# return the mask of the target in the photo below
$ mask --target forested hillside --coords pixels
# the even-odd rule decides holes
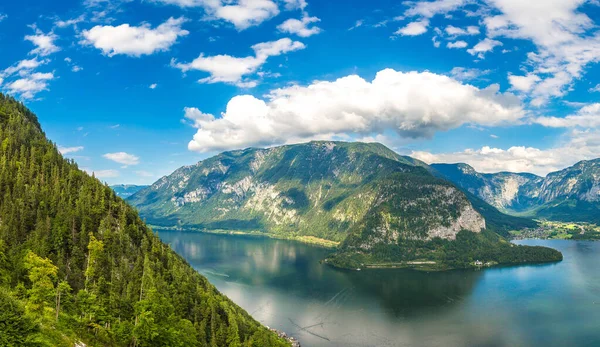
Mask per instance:
[[[76,344],[92,346],[286,346],[286,342],[279,339],[219,292],[147,228],[135,211],[107,186],[80,170],[74,162],[62,158],[55,145],[46,139],[34,114],[15,100],[0,94],[0,346],[72,346]]]

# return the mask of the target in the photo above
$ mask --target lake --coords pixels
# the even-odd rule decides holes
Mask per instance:
[[[160,237],[225,294],[263,324],[276,328],[298,338],[304,347],[319,346],[600,346],[600,242],[584,242],[560,240],[525,240],[516,243],[552,247],[563,252],[564,261],[555,264],[494,268],[482,270],[461,270],[429,273],[410,270],[374,269],[359,271],[337,270],[319,262],[331,251],[292,241],[246,236],[222,235],[159,230]]]

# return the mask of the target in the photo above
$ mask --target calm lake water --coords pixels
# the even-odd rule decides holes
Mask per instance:
[[[264,324],[284,331],[298,338],[304,347],[319,346],[600,346],[600,242],[585,242],[554,240],[530,240],[517,242],[521,244],[550,246],[559,250],[564,254],[564,262],[549,265],[496,268],[477,271],[457,271],[429,273],[406,270],[365,270],[358,272],[336,270],[319,262],[329,252],[324,249],[291,241],[241,236],[214,235],[191,232],[159,231],[159,235],[222,292]]]

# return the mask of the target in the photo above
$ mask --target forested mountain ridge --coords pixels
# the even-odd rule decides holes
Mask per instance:
[[[477,255],[495,262],[513,262],[558,260],[561,253],[553,252],[539,256],[527,253],[530,248],[516,247],[524,256],[513,257],[512,247],[492,231],[511,228],[530,221],[504,215],[476,197],[468,197],[452,184],[431,174],[432,169],[420,161],[399,155],[381,144],[352,142],[313,141],[308,143],[275,147],[265,149],[255,148],[225,152],[190,166],[183,167],[135,194],[128,199],[150,223],[167,227],[180,227],[211,231],[229,231],[259,233],[280,237],[340,242],[339,254],[329,260],[331,264],[350,268],[361,263],[376,263],[428,259],[446,267],[466,267]],[[466,248],[455,248],[455,244],[470,245]],[[488,216],[491,222],[487,224],[484,216]]]
[[[0,94],[0,326],[0,346],[71,346],[75,345],[104,346],[287,346],[287,342],[278,338],[218,291],[157,237],[142,221],[136,212],[107,186],[79,169],[75,163],[62,157],[54,144],[47,140],[34,114],[12,98]]]
[[[183,225],[211,230],[264,230],[273,234],[311,236],[336,241],[344,240],[349,228],[364,218],[370,206],[384,195],[389,181],[382,180],[391,175],[409,186],[403,193],[408,195],[398,204],[403,204],[404,222],[418,222],[420,232],[408,226],[406,232],[415,232],[420,237],[429,238],[428,232],[447,232],[450,239],[460,228],[478,232],[485,228],[485,221],[471,206],[462,193],[449,184],[430,175],[420,162],[401,156],[379,144],[313,141],[309,143],[261,149],[248,149],[223,153],[190,166],[183,167],[130,197],[129,200],[151,224],[167,226]],[[392,198],[400,197],[395,193]]]
[[[453,182],[462,189],[475,195],[504,212],[554,220],[600,223],[600,159],[581,161],[568,168],[550,173],[545,178],[526,173],[514,173],[506,172],[486,174],[479,173],[467,164],[435,164],[431,165],[441,176]]]

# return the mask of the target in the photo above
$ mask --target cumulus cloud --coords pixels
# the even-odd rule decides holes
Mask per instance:
[[[320,21],[320,19],[316,17],[311,17],[305,14],[301,20],[296,19],[292,18],[287,20],[281,24],[277,27],[279,31],[286,33],[295,34],[301,37],[308,37],[317,34],[321,32],[320,28],[316,26],[308,27],[312,24]]]
[[[450,76],[460,81],[464,81],[477,79],[492,72],[489,70],[483,70],[475,68],[455,67],[450,71]]]
[[[403,27],[398,29],[395,33],[396,35],[409,36],[416,36],[421,35],[427,32],[429,23],[430,20],[424,19],[422,20],[408,23],[407,25]]]
[[[307,86],[296,85],[271,91],[263,100],[249,95],[236,96],[230,100],[224,113],[219,118],[195,108],[186,108],[185,115],[199,129],[187,147],[194,151],[204,152],[246,147],[256,145],[271,145],[317,138],[331,138],[335,136],[374,136],[390,129],[405,138],[431,137],[434,133],[455,128],[467,123],[490,126],[519,121],[525,114],[518,98],[511,94],[500,94],[496,85],[483,89],[461,83],[447,76],[424,72],[400,72],[387,69],[379,72],[373,81],[367,81],[354,74],[332,81],[317,81]]]
[[[22,60],[15,64],[9,67],[2,71],[1,75],[5,77],[10,76],[14,74],[19,73],[19,75],[23,75],[28,74],[35,69],[42,65],[46,64],[50,61],[45,59],[40,61],[37,57],[35,58]]]
[[[468,46],[467,42],[461,40],[454,42],[450,42],[447,44],[447,48],[455,48],[459,49],[461,48],[465,48]]]
[[[567,116],[563,118],[557,117],[539,117],[534,121],[537,123],[549,127],[561,128],[568,127],[596,128],[600,128],[600,103],[594,103],[583,107],[575,114]],[[596,155],[600,156],[600,152]]]
[[[490,173],[503,171],[520,172],[528,172],[543,176],[551,172],[563,169],[581,160],[588,160],[597,158],[600,151],[600,133],[596,130],[574,130],[566,134],[562,144],[554,148],[542,149],[532,147],[514,146],[507,149],[496,148],[485,146],[479,149],[467,149],[461,152],[445,153],[434,153],[422,151],[414,151],[410,155],[427,163],[466,163],[472,166],[479,172]]]
[[[468,53],[472,55],[477,55],[479,59],[483,59],[485,55],[485,53],[492,51],[495,47],[504,45],[499,41],[486,38],[485,38],[474,46],[473,48],[467,50]]]
[[[11,93],[18,94],[25,99],[29,99],[33,98],[36,94],[40,92],[48,89],[48,81],[54,79],[54,74],[50,72],[46,73],[34,72],[36,73],[27,74],[18,79],[15,80],[7,84],[5,88]]]
[[[39,60],[36,56],[36,58],[22,60],[10,66],[4,70],[0,71],[0,82],[10,81],[5,84],[4,89],[10,93],[20,95],[21,98],[26,99],[33,99],[37,93],[48,89],[48,82],[56,77],[53,72],[40,73],[42,72],[35,72],[37,68],[48,63],[48,59]]]
[[[282,54],[298,50],[304,49],[305,45],[303,43],[286,38],[280,40],[255,44],[252,48],[256,55],[239,58],[227,55],[207,56],[201,55],[189,63],[180,63],[173,60],[170,64],[184,72],[192,70],[197,70],[207,72],[211,75],[198,81],[201,83],[216,83],[221,82],[236,85],[240,87],[249,88],[256,86],[257,82],[246,77],[255,73],[262,65],[266,63],[269,57],[282,55]]]
[[[304,10],[307,5],[307,4],[306,0],[283,0],[285,4],[285,8],[288,10],[292,10],[297,9]]]
[[[403,28],[398,29],[396,32],[397,35],[413,36],[420,35],[426,32],[429,25],[429,19],[430,19],[439,14],[447,14],[456,10],[473,1],[470,0],[435,0],[431,1],[405,1],[404,4],[409,6],[404,12],[404,16],[397,17],[398,19],[403,18],[420,17],[422,20],[410,23]]]
[[[59,146],[58,149],[61,154],[64,155],[81,151],[85,148],[83,146],[67,147]]]
[[[32,26],[34,30],[35,34],[25,36],[25,40],[32,42],[35,46],[37,47],[28,53],[42,56],[46,56],[59,51],[61,49],[54,43],[58,36],[51,32],[46,34],[36,27]]]
[[[88,174],[93,175],[97,178],[114,178],[119,177],[119,171],[115,170],[95,170],[87,168],[83,168],[83,170],[87,172]]]
[[[139,157],[136,156],[125,152],[117,152],[115,153],[107,153],[103,155],[103,157],[109,160],[125,165],[135,165],[139,164]]]
[[[232,4],[223,6],[216,8],[214,12],[215,16],[230,22],[239,30],[243,30],[260,24],[266,20],[271,18],[279,14],[279,10],[277,4],[270,0],[239,0],[237,4]]]
[[[451,25],[450,25],[445,28],[445,31],[448,35],[453,36],[473,35],[477,35],[481,33],[480,32],[479,27],[475,26],[469,26],[463,29],[463,28],[456,27]]]
[[[513,89],[523,92],[528,92],[532,89],[535,84],[541,80],[540,77],[534,74],[528,74],[524,76],[509,75],[508,79]]]
[[[470,0],[435,0],[433,1],[422,1],[406,2],[410,7],[404,12],[405,16],[421,16],[427,18],[431,18],[438,14],[445,14],[454,11],[467,4],[471,2]]]
[[[154,89],[158,86],[157,83],[154,83],[149,86],[150,89]]]
[[[65,28],[71,26],[72,26],[77,29],[77,24],[82,22],[85,20],[85,16],[83,15],[78,16],[78,17],[65,20],[61,20],[59,19],[55,21],[54,25],[59,28]]]
[[[585,14],[578,10],[585,2],[584,0],[558,1],[525,1],[503,0],[489,0],[487,1],[502,13],[485,17],[484,22],[489,37],[507,37],[515,39],[523,39],[532,41],[537,46],[537,51],[528,53],[528,65],[533,66],[530,72],[537,75],[541,78],[533,84],[529,91],[533,105],[543,105],[552,97],[560,97],[566,94],[574,80],[581,77],[584,69],[588,64],[600,61],[600,35],[597,30],[598,24]]]
[[[239,30],[244,30],[252,26],[256,26],[269,19],[279,14],[279,9],[277,3],[272,0],[239,0],[235,1],[215,0],[155,0],[155,2],[180,6],[185,8],[194,7],[202,7],[205,11],[209,19],[217,19],[224,20],[231,23]],[[302,8],[306,6],[305,1],[300,0],[296,1],[286,1],[286,7],[290,9],[297,8]]]
[[[189,34],[189,32],[181,28],[186,19],[182,17],[176,19],[171,17],[165,22],[153,29],[149,24],[145,23],[137,27],[124,24],[117,26],[96,26],[89,30],[85,30],[81,33],[84,38],[81,43],[87,45],[91,45],[100,50],[105,54],[111,57],[118,54],[121,54],[138,57],[142,55],[149,55],[161,51],[168,51],[173,44],[175,44],[178,38]]]

